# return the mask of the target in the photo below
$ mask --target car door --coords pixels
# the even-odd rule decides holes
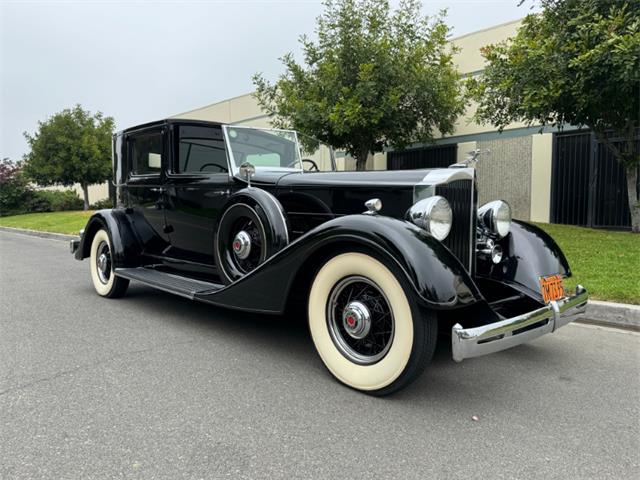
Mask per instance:
[[[166,129],[162,126],[155,127],[126,134],[127,167],[128,171],[126,183],[126,206],[134,222],[136,231],[143,244],[145,255],[161,256],[169,246],[169,240],[164,211],[165,199],[163,189],[164,175],[163,171],[167,161],[166,148]]]
[[[167,200],[166,216],[171,242],[170,256],[215,268],[214,246],[215,231],[221,212],[230,193],[233,184],[229,172],[229,166],[221,127],[217,125],[195,124],[174,124],[172,130],[173,157],[165,185]]]

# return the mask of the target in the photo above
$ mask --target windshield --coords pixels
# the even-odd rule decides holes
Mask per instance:
[[[231,155],[231,162],[235,174],[243,163],[247,162],[252,164],[258,170],[320,171],[331,171],[335,169],[334,164],[333,153],[330,147],[307,137],[300,137],[297,132],[289,130],[267,129],[236,126],[223,126]],[[301,145],[300,140],[304,140]]]

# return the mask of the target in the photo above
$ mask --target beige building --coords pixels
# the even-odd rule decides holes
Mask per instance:
[[[472,120],[476,107],[472,104],[458,120],[454,134],[439,138],[434,145],[416,145],[404,152],[428,157],[434,150],[448,148],[449,156],[454,161],[462,161],[470,150],[481,149],[483,153],[476,167],[481,203],[493,199],[500,198],[510,202],[515,218],[543,222],[550,222],[553,136],[553,129],[546,128],[542,134],[539,127],[529,127],[520,123],[510,124],[501,134],[490,125],[480,125]],[[270,118],[258,105],[252,94],[248,93],[176,115],[172,118],[195,119],[264,127],[270,126]],[[484,68],[484,60],[480,52],[481,47],[507,39],[515,34],[521,19],[451,39],[451,43],[459,49],[453,60],[464,77],[481,74]],[[406,168],[392,159],[401,153],[389,151],[371,156],[367,163],[367,169]],[[349,157],[337,153],[338,169],[354,170],[355,162]],[[107,185],[91,187],[90,198],[93,202],[108,195]]]
[[[551,187],[552,131],[548,129],[540,135],[538,127],[531,127],[518,123],[512,124],[500,134],[492,126],[476,124],[472,119],[476,105],[471,105],[465,114],[459,118],[454,134],[437,140],[434,145],[417,145],[410,150],[428,150],[438,146],[453,145],[457,146],[455,158],[459,161],[464,159],[469,151],[478,149],[491,151],[482,155],[477,167],[480,196],[480,202],[496,198],[503,198],[511,204],[516,218],[544,222],[549,222]],[[269,116],[262,110],[250,93],[218,102],[190,111],[178,114],[174,118],[196,119],[265,127],[270,126]],[[453,59],[464,77],[481,74],[485,66],[480,51],[482,46],[502,41],[516,34],[520,19],[452,39],[451,43],[460,49]],[[392,168],[387,159],[394,153],[384,152],[371,157],[367,163],[367,169],[383,169]],[[355,163],[352,158],[338,154],[338,169],[354,169]]]

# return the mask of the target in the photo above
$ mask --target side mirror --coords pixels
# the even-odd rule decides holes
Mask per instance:
[[[244,162],[240,167],[239,170],[240,176],[247,181],[248,185],[249,187],[250,185],[250,181],[251,177],[255,174],[255,166],[248,162]]]

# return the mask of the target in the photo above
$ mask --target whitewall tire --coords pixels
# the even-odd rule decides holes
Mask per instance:
[[[124,295],[129,284],[129,280],[115,276],[112,260],[112,252],[111,241],[106,230],[100,229],[95,234],[92,240],[90,252],[90,269],[92,282],[97,293],[101,296],[112,298],[120,297]]]
[[[405,386],[418,376],[431,358],[437,340],[437,326],[433,315],[421,311],[411,293],[405,293],[406,281],[398,278],[385,264],[366,254],[355,251],[338,255],[328,260],[315,276],[310,292],[308,306],[309,327],[314,344],[325,366],[338,380],[352,388],[379,395],[391,393]]]

